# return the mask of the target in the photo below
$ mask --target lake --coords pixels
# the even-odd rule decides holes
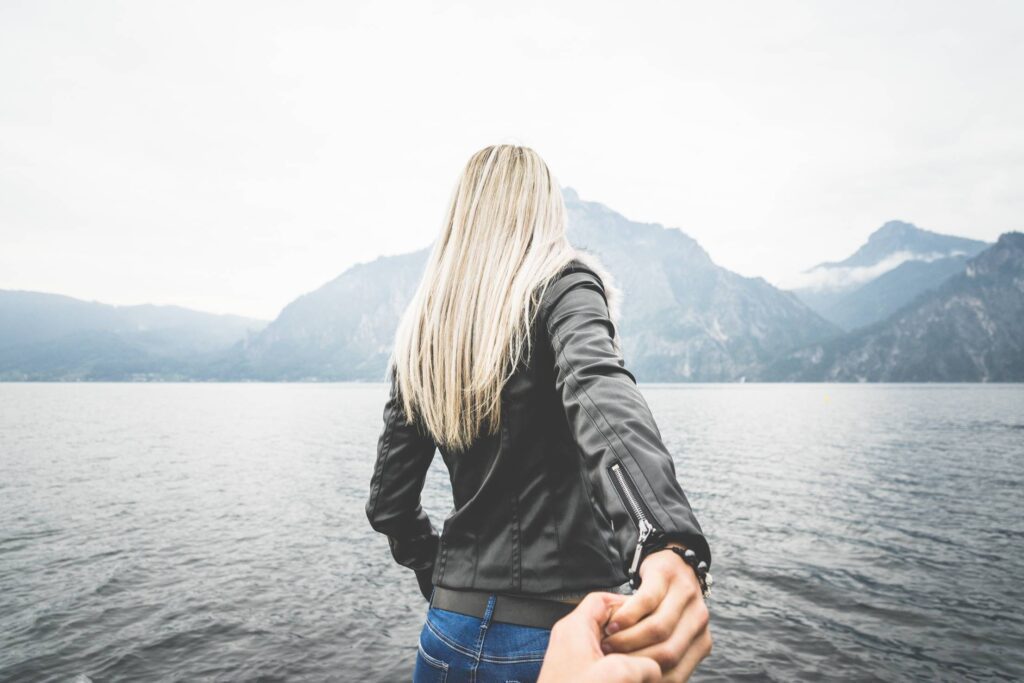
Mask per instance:
[[[385,538],[370,530],[363,511],[387,389],[384,384],[0,384],[0,681],[115,680],[408,680],[426,607],[411,572],[393,563]],[[967,680],[1024,678],[1024,385],[646,385],[641,385],[713,550],[715,587],[709,603],[715,648],[693,680]],[[452,504],[445,469],[438,455],[428,478],[423,504],[439,529]]]

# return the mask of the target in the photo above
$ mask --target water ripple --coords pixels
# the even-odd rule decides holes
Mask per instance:
[[[0,681],[229,680],[408,680],[425,608],[411,573],[392,562],[386,540],[368,529],[363,510],[386,391],[384,385],[5,384],[0,393]],[[1024,678],[1024,552],[1020,494],[1024,480],[1024,386],[656,386],[642,387],[715,553],[716,592],[710,604],[716,648],[694,680],[1018,680]],[[439,528],[452,503],[440,457],[429,473],[423,503]]]

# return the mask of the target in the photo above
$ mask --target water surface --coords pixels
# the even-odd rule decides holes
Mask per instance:
[[[0,680],[65,680],[83,673],[96,681],[135,679],[190,680],[407,680],[425,607],[411,572],[392,563],[386,540],[370,530],[363,511],[387,387],[380,384],[0,384]],[[715,649],[694,680],[959,680],[1024,677],[1024,514],[1024,387],[1017,385],[643,385],[643,389],[714,552],[715,591],[710,603]],[[423,500],[438,529],[452,504],[441,457],[435,459]]]

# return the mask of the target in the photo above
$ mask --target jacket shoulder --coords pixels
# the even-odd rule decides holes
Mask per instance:
[[[611,320],[617,327],[621,308],[622,293],[611,274],[596,255],[578,250],[576,255],[553,277],[545,289],[540,305],[540,318],[546,322],[549,311],[565,293],[573,287],[585,282],[596,284],[604,297],[608,307]]]
[[[583,283],[587,283],[596,288],[603,294],[604,290],[600,277],[593,271],[574,259],[560,270],[550,281],[543,291],[539,306],[539,317],[541,321],[546,321],[558,302],[573,288]]]

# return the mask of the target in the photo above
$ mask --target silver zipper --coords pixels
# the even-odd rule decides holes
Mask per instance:
[[[637,525],[639,534],[628,575],[632,583],[638,568],[642,552],[642,547],[645,542],[656,529],[648,519],[639,501],[635,495],[631,485],[620,463],[616,462],[610,468],[619,484],[619,489],[623,493],[629,508],[633,514],[634,520]]]

